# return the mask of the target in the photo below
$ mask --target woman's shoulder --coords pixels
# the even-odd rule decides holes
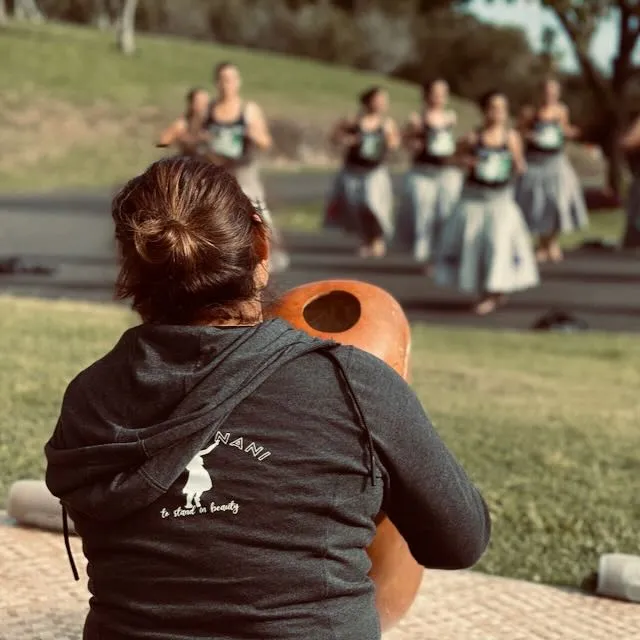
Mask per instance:
[[[374,394],[391,393],[403,395],[409,388],[408,383],[394,368],[381,358],[362,349],[352,346],[344,346],[340,348],[346,360],[346,366],[345,373],[360,386],[371,390]]]
[[[306,378],[314,378],[318,389],[323,388],[327,385],[333,385],[337,377],[330,373],[335,370],[337,361],[347,378],[358,387],[377,390],[373,393],[379,393],[381,389],[399,389],[404,390],[407,384],[402,377],[393,368],[380,358],[362,349],[352,346],[339,344],[327,350],[323,349],[309,352],[294,361],[290,372],[294,381],[302,375]]]
[[[63,400],[63,406],[76,404],[85,401],[104,388],[104,380],[113,378],[113,373],[130,351],[131,335],[139,328],[135,326],[124,331],[112,348],[76,374],[69,382],[65,390]]]

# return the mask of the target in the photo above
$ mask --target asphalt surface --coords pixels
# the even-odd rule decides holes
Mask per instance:
[[[380,260],[364,260],[355,256],[356,245],[353,241],[338,234],[321,233],[317,234],[285,233],[285,241],[291,256],[290,270],[275,277],[275,292],[310,281],[339,278],[361,279],[385,288],[399,300],[410,318],[450,326],[479,326],[495,329],[528,329],[548,311],[565,311],[585,321],[590,329],[610,331],[640,331],[640,255],[603,250],[577,251],[559,265],[542,265],[542,286],[513,296],[508,305],[489,317],[479,318],[469,312],[471,300],[454,292],[437,288],[423,275],[419,267],[405,256],[392,255]],[[23,196],[0,196],[0,261],[14,256],[56,268],[52,275],[0,274],[0,293],[100,301],[111,301],[116,265],[109,201],[114,189],[96,193],[60,193]],[[269,202],[277,223],[277,209],[284,204],[316,203],[323,199],[330,183],[330,175],[301,172],[297,175],[273,174],[266,177]]]

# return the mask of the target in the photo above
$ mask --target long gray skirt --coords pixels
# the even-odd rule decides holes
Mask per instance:
[[[404,196],[399,212],[395,242],[398,249],[411,253],[416,260],[425,262],[430,260],[438,246],[443,228],[459,199],[464,179],[463,172],[456,167],[413,167],[405,177]]]
[[[526,173],[517,180],[516,187],[516,200],[524,215],[531,232],[537,235],[548,236],[558,232],[565,233],[588,227],[588,214],[581,184],[575,171],[565,154],[560,153],[555,155],[529,154],[527,158],[528,168]]]
[[[479,294],[488,293],[509,293],[530,288],[539,284],[539,275],[531,240],[524,218],[513,197],[513,190],[508,188],[497,191],[466,184],[459,201],[444,228],[436,256],[434,279],[439,286],[453,287],[467,293]]]
[[[622,243],[622,248],[635,249],[640,248],[640,177],[635,177],[631,185],[627,196],[626,213],[626,226]]]
[[[391,178],[387,167],[381,166],[372,170],[347,167],[341,169],[334,180],[325,211],[324,228],[338,228],[357,235],[366,240],[371,240],[381,233],[388,241],[393,234],[393,194]]]
[[[282,239],[280,234],[274,224],[272,215],[266,203],[265,190],[260,175],[259,168],[255,162],[250,164],[231,168],[228,171],[235,176],[241,188],[245,194],[252,201],[270,229],[272,240],[272,245],[270,269],[275,273],[285,270],[289,266],[290,260],[288,255],[282,246]]]

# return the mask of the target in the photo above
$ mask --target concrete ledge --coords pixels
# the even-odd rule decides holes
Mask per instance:
[[[592,597],[571,589],[561,589],[466,571],[457,572],[427,571],[418,597],[408,616],[394,629],[384,635],[384,640],[637,640],[640,627],[640,605]],[[0,514],[0,640],[80,640],[89,597],[80,539],[74,537],[71,542],[82,580],[74,583],[61,535],[15,526],[4,512]]]

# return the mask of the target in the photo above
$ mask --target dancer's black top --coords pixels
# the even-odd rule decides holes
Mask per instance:
[[[413,157],[413,161],[414,165],[433,165],[437,166],[445,164],[453,157],[456,151],[456,141],[454,133],[454,125],[450,124],[439,127],[431,126],[424,123],[421,131],[418,135],[422,137],[424,145]]]
[[[473,155],[476,161],[473,167],[469,172],[467,178],[467,184],[488,188],[497,189],[505,187],[511,181],[513,173],[513,157],[508,145],[509,130],[505,130],[504,141],[500,146],[490,146],[485,143],[482,129],[477,131],[477,141],[472,150]]]
[[[212,152],[217,156],[225,161],[225,165],[236,166],[249,164],[253,158],[253,147],[247,135],[246,108],[243,106],[238,117],[232,121],[223,121],[216,118],[215,113],[215,101],[209,106],[209,115],[204,125],[207,130],[211,135],[211,139],[209,145]]]
[[[531,125],[531,136],[527,141],[527,151],[534,152],[538,154],[555,154],[559,153],[563,150],[565,139],[562,124],[558,119],[542,119],[537,115]]]
[[[347,148],[344,159],[344,164],[349,167],[369,169],[373,169],[383,164],[386,159],[388,150],[384,125],[372,130],[366,130],[358,123],[345,128],[346,133],[358,135],[358,141]]]
[[[84,640],[174,639],[377,640],[381,638],[366,550],[375,533],[374,519],[382,508],[403,534],[417,560],[426,567],[452,570],[471,566],[482,556],[490,536],[490,519],[483,498],[437,434],[410,386],[382,361],[359,350],[311,338],[277,319],[251,327],[219,327],[146,324],[127,330],[111,352],[73,379],[66,391],[57,428],[46,448],[48,486],[65,504],[83,541],[92,596]]]

